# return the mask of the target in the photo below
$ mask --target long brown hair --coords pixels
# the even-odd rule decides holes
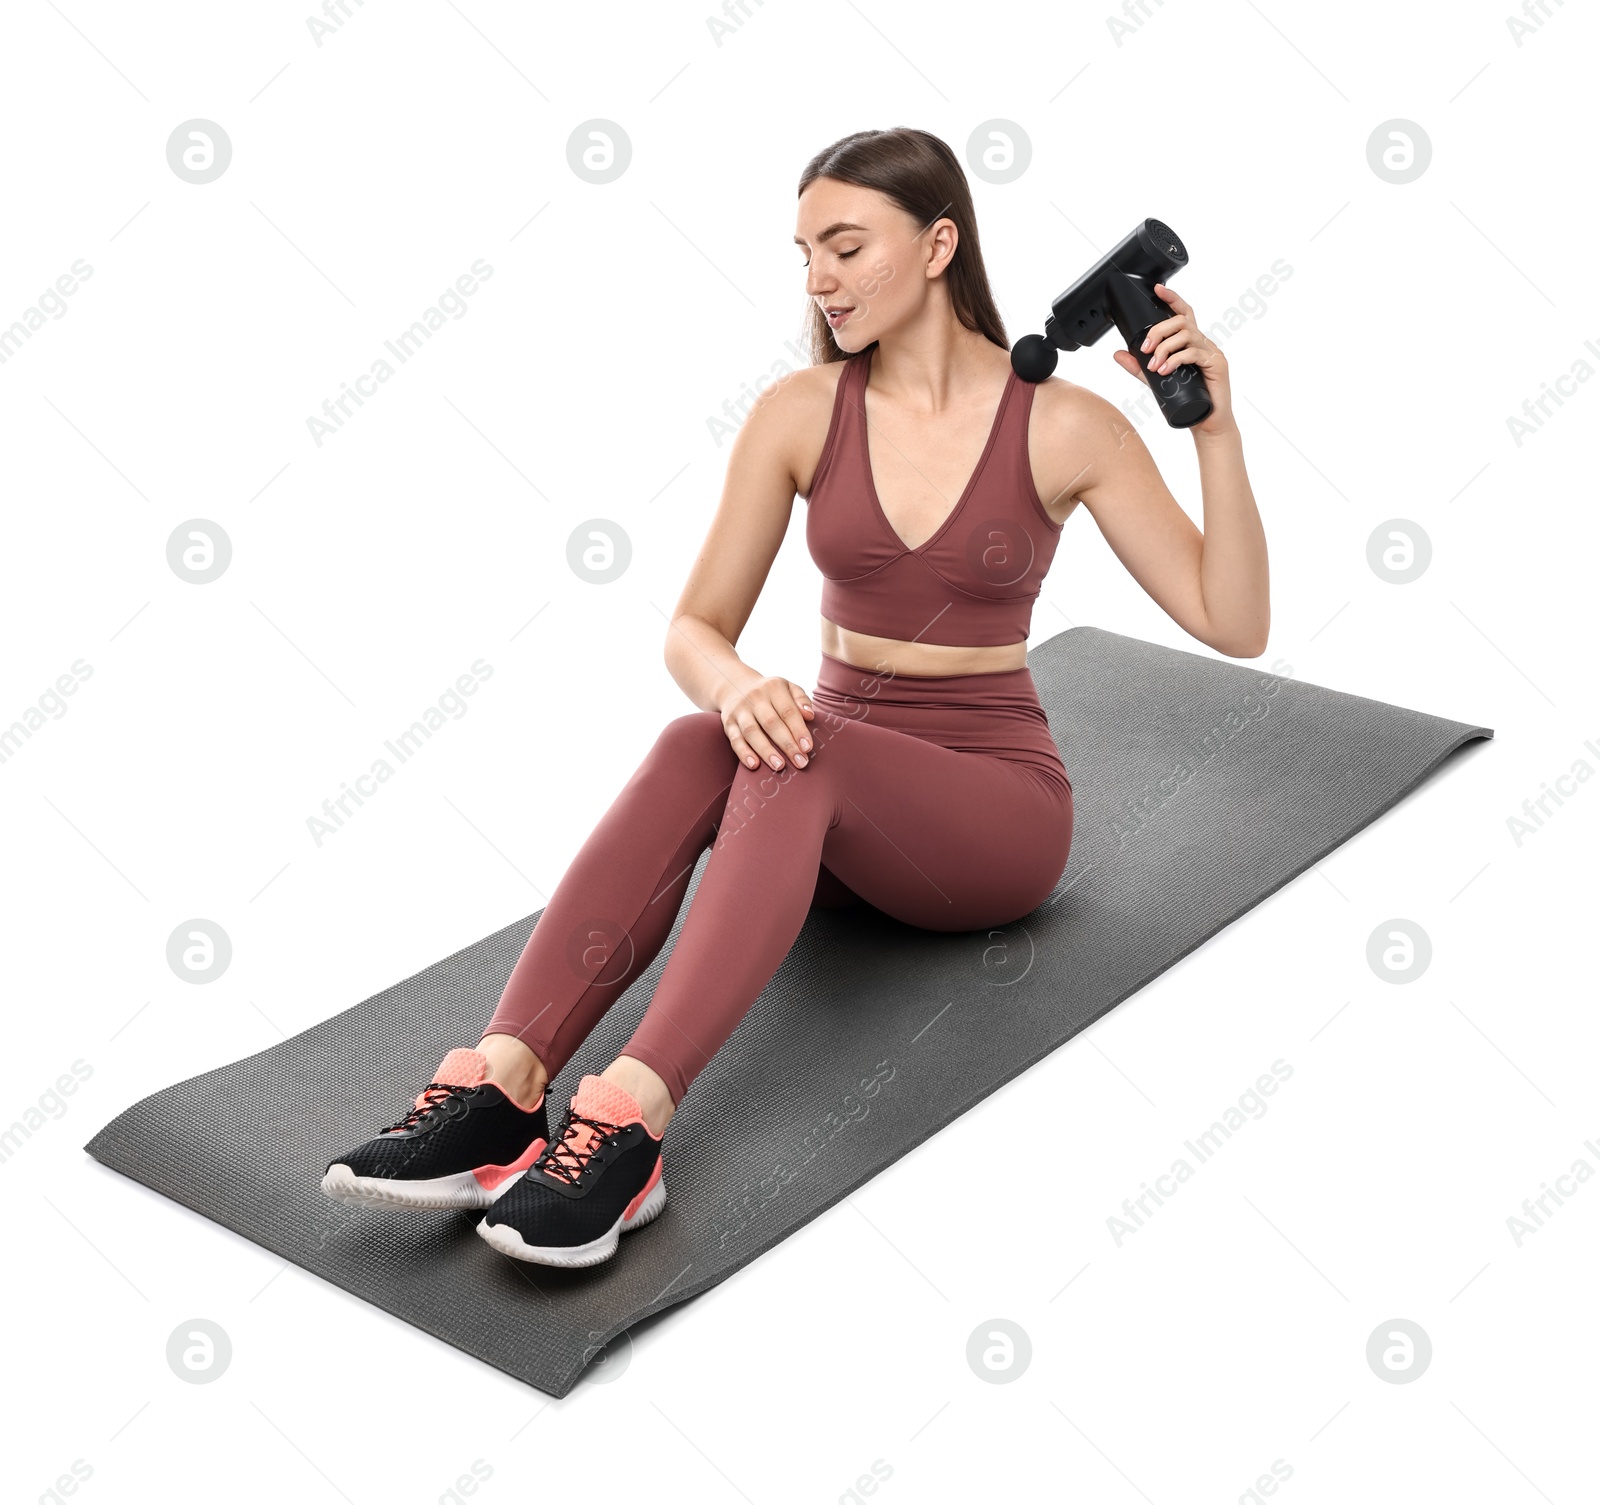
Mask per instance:
[[[955,154],[942,139],[915,127],[859,131],[843,137],[813,156],[798,181],[800,195],[816,178],[825,177],[879,191],[925,228],[946,216],[958,226],[958,247],[944,274],[952,307],[961,323],[1009,351],[1009,342],[993,297],[982,255],[974,209],[967,179]],[[817,303],[810,301],[807,319],[807,337],[813,365],[847,359]]]

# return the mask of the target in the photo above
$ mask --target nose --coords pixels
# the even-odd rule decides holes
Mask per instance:
[[[807,269],[806,292],[809,297],[817,298],[834,290],[837,286],[836,280],[830,276],[825,276],[814,259]]]

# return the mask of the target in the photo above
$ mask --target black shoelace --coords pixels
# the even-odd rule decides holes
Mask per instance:
[[[385,1134],[412,1128],[430,1114],[444,1109],[449,1117],[448,1105],[459,1099],[460,1095],[472,1090],[470,1086],[462,1084],[445,1084],[430,1082],[420,1095],[424,1100],[420,1106],[414,1105],[401,1121],[382,1131]]]
[[[620,1126],[569,1109],[567,1122],[561,1138],[547,1147],[540,1159],[543,1169],[575,1185],[592,1156],[609,1137],[622,1131]],[[580,1150],[567,1142],[580,1124],[588,1125],[594,1132],[586,1147]]]

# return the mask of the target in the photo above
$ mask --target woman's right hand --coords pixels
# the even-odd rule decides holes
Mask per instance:
[[[816,715],[809,693],[802,687],[780,676],[754,676],[728,688],[717,706],[725,733],[736,754],[747,767],[754,768],[763,762],[781,771],[785,754],[799,767],[806,767],[812,744],[804,717]]]

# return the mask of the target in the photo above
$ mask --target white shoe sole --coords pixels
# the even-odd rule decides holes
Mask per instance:
[[[524,1172],[518,1172],[493,1189],[485,1188],[471,1170],[428,1180],[409,1180],[358,1176],[348,1165],[337,1163],[330,1167],[321,1182],[322,1191],[332,1199],[358,1205],[397,1206],[439,1209],[479,1209],[492,1205]]]
[[[603,1262],[615,1253],[621,1232],[631,1231],[652,1221],[664,1208],[666,1197],[664,1174],[654,1185],[632,1218],[621,1218],[604,1234],[586,1244],[567,1246],[542,1247],[529,1245],[515,1228],[482,1220],[476,1225],[478,1233],[499,1252],[523,1261],[568,1268],[580,1268]]]

